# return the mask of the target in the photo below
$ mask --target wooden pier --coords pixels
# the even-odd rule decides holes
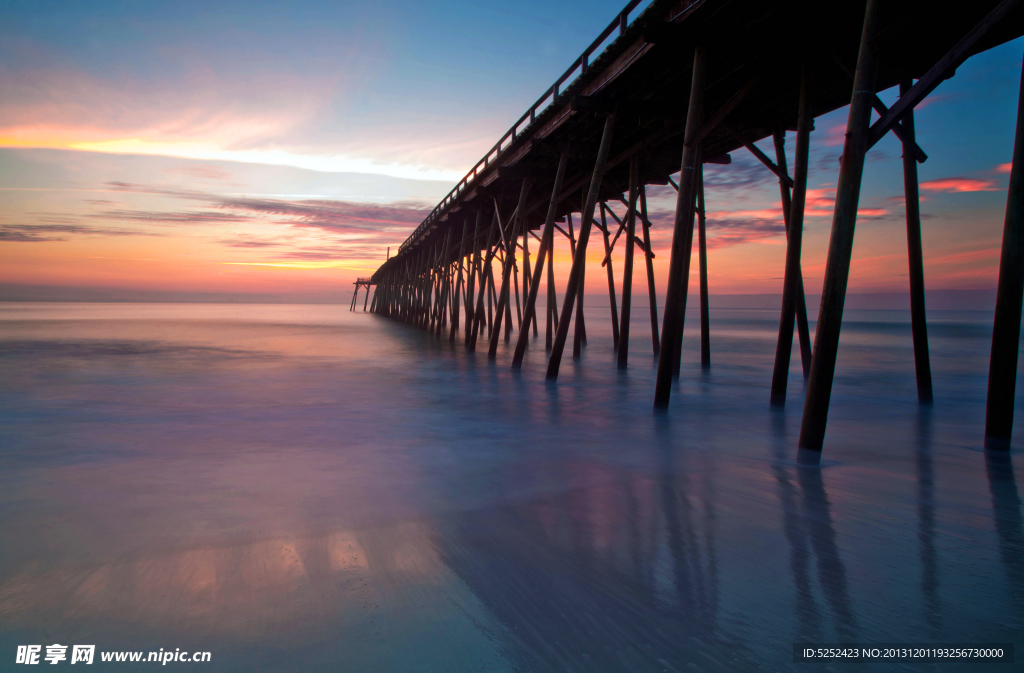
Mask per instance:
[[[801,462],[818,463],[823,445],[842,320],[865,155],[886,133],[896,134],[903,147],[913,338],[920,403],[930,403],[933,394],[928,356],[917,166],[928,157],[915,141],[913,110],[968,57],[1024,35],[1024,11],[1017,0],[985,0],[949,8],[920,0],[838,0],[834,2],[727,0],[655,0],[640,13],[633,0],[448,194],[371,279],[358,279],[356,287],[376,285],[370,311],[461,340],[471,352],[486,333],[488,357],[494,358],[503,331],[506,342],[517,331],[512,367],[517,369],[543,318],[550,380],[556,379],[572,322],[574,356],[587,342],[582,308],[586,253],[595,227],[605,254],[617,367],[628,367],[632,285],[637,253],[646,268],[653,350],[658,362],[654,409],[668,407],[673,378],[678,377],[695,230],[697,234],[702,366],[710,365],[703,175],[704,164],[729,164],[732,151],[751,151],[779,180],[787,247],[774,377],[765,403],[784,406],[795,330],[807,388],[798,451]],[[1008,196],[990,367],[985,446],[994,450],[1009,449],[1024,285],[1024,107],[1019,107]],[[849,112],[820,308],[812,347],[800,261],[808,172],[809,141],[816,117],[849,105]],[[645,186],[673,184],[677,197],[664,315],[659,320]],[[556,232],[566,239],[573,259],[558,308],[552,256]],[[623,250],[621,296],[616,292],[612,256],[620,242]],[[876,93],[899,86],[900,97],[892,107],[885,106]],[[772,137],[774,160],[752,143]],[[796,131],[793,155],[785,155],[785,132]],[[546,316],[536,316],[537,298],[546,291]],[[626,206],[621,219],[608,205]]]

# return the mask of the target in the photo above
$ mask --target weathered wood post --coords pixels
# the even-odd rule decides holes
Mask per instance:
[[[546,374],[548,380],[557,378],[561,358],[564,348],[572,312],[582,280],[587,247],[594,213],[610,149],[616,116],[613,111],[606,116],[599,148],[594,168],[590,187],[582,215],[580,234],[568,280],[561,315]]]
[[[903,159],[908,249],[909,276],[912,328],[918,395],[920,403],[931,403],[933,399],[925,304],[925,293],[917,163],[914,150],[916,145],[913,109],[909,109],[901,119],[903,134]],[[900,94],[904,96],[913,84],[912,77],[906,76],[900,83]]]
[[[626,242],[622,291],[621,322],[618,332],[617,365],[620,370],[628,367],[628,356],[631,312],[631,299],[634,258],[636,212],[638,196],[638,157],[635,153],[630,159],[629,170],[629,197],[625,236]]]
[[[493,245],[496,223],[495,217],[489,230],[485,249],[486,251],[477,274],[480,280],[480,285],[477,298],[477,305],[474,315],[473,326],[467,348],[470,352],[474,352],[479,333],[485,320],[489,319],[484,307],[485,294],[490,301],[487,289],[488,276],[485,270],[485,266],[489,269],[491,261],[491,249]],[[478,253],[477,258],[481,259]]]
[[[794,160],[793,189],[787,225],[787,247],[780,323],[771,390],[770,404],[774,406],[784,406],[786,401],[788,381],[793,342],[794,323],[798,312],[798,291],[802,283],[801,266],[802,232],[806,200],[809,152],[809,135],[813,121],[809,96],[809,63],[802,66],[796,143]]]
[[[578,359],[582,353],[582,348],[586,343],[586,327],[584,311],[585,289],[586,260],[584,250],[583,257],[583,265],[581,268],[579,282],[577,288],[577,295],[575,307],[573,343],[573,358]],[[593,218],[586,223],[588,231],[592,228]],[[581,235],[584,227],[581,213]]]
[[[699,265],[700,305],[701,347],[701,363],[702,369],[708,369],[710,365],[710,336],[707,267],[706,232],[706,215],[703,170],[703,163],[698,163],[697,198]]]
[[[646,197],[646,185],[640,189],[640,197],[642,221],[643,239],[646,250],[645,257],[649,295],[649,306],[651,322],[653,352],[655,357],[659,356],[660,346],[657,301],[657,296],[653,266],[653,251],[651,245],[650,233]]]
[[[449,334],[449,341],[454,342],[457,333],[460,327],[460,307],[464,290],[463,264],[467,254],[467,240],[469,217],[463,218],[463,227],[462,238],[459,249],[458,258],[458,274],[456,286],[452,299],[452,319]]]
[[[550,253],[547,258],[547,282],[548,286],[547,299],[547,318],[546,331],[545,350],[549,352],[551,350],[553,341],[553,330],[557,328],[558,318],[556,304],[557,303],[553,267],[554,245],[552,231],[552,238],[549,244]]]
[[[469,347],[471,334],[475,328],[478,314],[474,309],[476,304],[475,299],[475,285],[479,267],[481,263],[480,252],[480,243],[478,239],[482,210],[478,209],[475,214],[472,243],[473,259],[471,263],[467,285],[466,304],[465,309],[466,315],[465,338],[465,347]]]
[[[785,130],[781,128],[773,134],[773,139],[778,165],[774,166],[766,156],[752,144],[748,143],[747,148],[764,163],[777,173],[780,179],[780,190],[785,229],[788,235],[792,202],[790,187],[792,181],[788,179],[788,166],[785,150]],[[797,288],[796,313],[796,320],[804,379],[809,377],[812,352],[810,340],[802,274],[798,268],[799,279]],[[813,130],[813,118],[810,126]]]
[[[1016,131],[1008,190],[990,360],[986,416],[985,449],[1006,451],[1010,448],[1022,309],[1024,294],[1024,69],[1022,75],[1018,106]]]
[[[546,216],[540,244],[525,307],[524,321],[518,337],[512,362],[512,369],[520,368],[529,339],[529,329],[532,320],[535,328],[536,302],[544,269],[545,257],[548,256],[549,282],[549,303],[547,335],[550,343],[551,329],[551,317],[550,306],[552,302],[550,295],[553,294],[553,281],[550,259],[553,255],[554,222],[558,204],[558,197],[561,191],[568,160],[568,146],[562,152],[556,172],[552,193]]]
[[[611,256],[612,251],[605,209],[608,207],[603,201],[599,206],[601,217],[601,226],[605,251],[605,262],[607,275],[613,339],[613,348],[618,349],[619,335],[618,313]]]
[[[488,359],[495,359],[501,331],[502,320],[507,317],[507,326],[511,323],[510,296],[510,285],[512,269],[515,264],[515,248],[518,235],[518,223],[522,221],[522,214],[525,210],[525,203],[531,184],[530,178],[523,178],[518,203],[511,220],[508,224],[508,231],[505,239],[503,269],[500,291],[498,295],[494,326],[491,332],[488,353]],[[498,227],[503,227],[499,217]]]
[[[655,408],[667,408],[670,399],[676,352],[681,346],[688,277],[689,248],[692,244],[692,232],[694,201],[692,197],[697,163],[699,159],[699,142],[694,142],[701,123],[704,88],[705,54],[703,46],[696,46],[694,54],[690,94],[685,131],[680,181],[677,197],[675,220],[670,262],[665,312],[663,322],[654,403]]]
[[[868,147],[869,128],[878,67],[877,48],[877,17],[880,0],[867,0],[863,28],[854,80],[846,134],[839,176],[833,221],[809,378],[800,433],[798,460],[811,464],[819,462],[825,433],[851,259],[857,212],[865,158]]]

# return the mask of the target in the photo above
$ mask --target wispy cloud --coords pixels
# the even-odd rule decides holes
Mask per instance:
[[[119,182],[109,182],[109,186],[120,191],[151,194],[195,202],[202,202],[206,205],[205,218],[201,220],[202,213],[166,213],[142,211],[107,211],[118,218],[171,223],[188,221],[189,217],[200,221],[231,223],[249,221],[317,229],[336,234],[345,234],[393,232],[411,232],[430,212],[431,206],[421,202],[401,201],[384,204],[360,203],[323,199],[291,200],[238,196],[224,196],[200,191],[176,190]]]
[[[216,242],[229,247],[248,249],[254,249],[276,247],[283,245],[285,243],[279,242],[255,239],[247,237],[239,237],[231,239],[221,239]]]
[[[9,242],[35,242],[66,241],[70,236],[81,235],[122,236],[148,236],[161,235],[148,232],[94,227],[84,225],[66,224],[10,225],[0,225],[0,241]]]
[[[204,211],[182,212],[169,212],[122,209],[108,210],[90,214],[89,217],[105,220],[133,221],[154,224],[180,225],[203,224],[225,224],[245,222],[248,218],[236,214]]]

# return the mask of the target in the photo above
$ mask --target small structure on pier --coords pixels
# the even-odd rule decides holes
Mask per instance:
[[[678,376],[695,229],[699,249],[702,364],[710,364],[706,262],[703,164],[729,164],[731,151],[751,151],[778,179],[788,239],[774,375],[767,403],[784,406],[795,330],[807,389],[799,445],[801,460],[817,463],[823,444],[839,340],[865,154],[884,134],[895,133],[903,147],[912,319],[919,401],[933,399],[926,329],[917,168],[928,157],[915,141],[913,110],[969,56],[1024,35],[1024,11],[1017,0],[983,0],[940,10],[926,0],[838,0],[824,3],[753,0],[655,0],[639,14],[632,0],[570,67],[463,178],[371,279],[377,286],[371,311],[463,340],[471,352],[486,331],[488,356],[494,358],[502,330],[510,340],[515,302],[518,333],[512,365],[519,368],[532,331],[537,336],[536,300],[541,291],[548,293],[545,320],[548,379],[556,379],[572,322],[574,356],[587,340],[582,308],[586,253],[593,229],[601,233],[618,367],[628,366],[632,285],[636,253],[643,255],[650,303],[653,351],[658,360],[654,407],[667,407],[673,378]],[[1024,105],[1018,111],[992,347],[985,443],[989,449],[1008,449],[1011,432],[1024,279]],[[800,261],[808,175],[808,147],[815,117],[848,105],[849,113],[821,303],[813,342],[809,331]],[[664,314],[659,325],[645,187],[672,183],[677,199]],[[556,231],[567,239],[573,260],[558,310],[551,259]],[[621,303],[615,289],[612,254],[621,239],[624,251]],[[887,108],[876,93],[898,85],[901,97]],[[796,131],[791,173],[784,145],[785,132]],[[774,161],[752,143],[772,137]],[[621,218],[607,206],[612,202],[627,207]]]
[[[376,285],[371,278],[363,278],[357,278],[354,284],[355,286],[355,290],[350,305],[350,311],[355,311],[356,309],[359,292],[361,287],[365,287],[366,291],[364,299],[363,311],[367,311],[367,304],[369,300],[371,286]]]

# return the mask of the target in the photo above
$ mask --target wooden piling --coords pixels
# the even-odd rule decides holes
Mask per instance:
[[[583,268],[585,264],[586,249],[591,229],[590,223],[593,217],[608,157],[616,117],[614,113],[610,113],[606,116],[601,140],[581,221],[580,235],[566,287],[566,291],[557,332],[552,348],[546,375],[547,380],[557,379],[560,362],[568,332],[569,320],[583,276]]]
[[[991,351],[987,398],[985,438],[985,448],[990,450],[1009,451],[1011,438],[1022,307],[1024,295],[1024,69],[1018,103],[1016,131],[1008,189]]]
[[[657,296],[653,266],[653,255],[650,236],[649,223],[647,214],[646,187],[642,186],[640,190],[640,197],[642,220],[643,241],[646,249],[645,256],[649,295],[649,307],[651,323],[653,352],[655,357],[659,356],[660,346]]]
[[[501,331],[502,319],[507,317],[506,325],[511,328],[511,313],[509,300],[511,275],[515,262],[515,246],[518,235],[518,224],[522,219],[522,214],[525,210],[525,203],[531,184],[530,178],[524,178],[521,186],[518,204],[507,225],[508,232],[505,238],[505,245],[501,285],[497,300],[497,304],[494,327],[491,332],[488,353],[488,359],[495,359]],[[498,216],[496,207],[495,213],[498,218],[499,229],[505,229]]]
[[[710,348],[707,264],[706,237],[706,220],[705,197],[703,173],[703,163],[698,163],[697,198],[699,265],[700,305],[701,347],[701,363],[702,369],[708,369],[710,365]]]
[[[868,146],[870,122],[878,67],[876,36],[878,7],[882,0],[867,0],[865,14],[838,183],[833,221],[809,378],[800,433],[798,460],[812,464],[819,461],[825,433],[851,259],[858,204],[865,157]]]
[[[913,109],[909,109],[902,118],[902,141],[908,249],[909,277],[912,328],[918,396],[920,403],[931,403],[933,399],[925,303],[925,293],[917,163],[915,152],[916,144]],[[900,95],[905,95],[914,83],[908,74],[900,83]]]
[[[606,256],[605,257],[609,292],[609,296],[613,341],[613,348],[617,350],[619,342],[619,335],[618,313],[611,256],[612,251],[607,223],[606,212],[607,205],[603,202],[599,204],[601,219],[601,226]]]
[[[638,158],[636,154],[630,158],[629,171],[629,187],[628,208],[626,224],[626,242],[622,289],[621,324],[618,331],[618,343],[616,355],[618,369],[627,369],[630,328],[632,280],[634,259],[636,210],[638,197]],[[609,270],[611,264],[609,259]]]
[[[471,247],[473,259],[470,265],[467,287],[465,311],[466,315],[465,338],[465,345],[468,349],[471,334],[477,317],[475,296],[476,292],[476,281],[481,263],[480,251],[481,245],[478,240],[482,209],[477,209],[474,216],[474,227]]]
[[[484,268],[490,266],[491,250],[494,241],[495,225],[496,220],[492,220],[492,224],[488,232],[487,242],[485,247],[486,253],[482,259],[477,255],[480,265],[477,273],[480,287],[477,293],[477,303],[469,342],[466,349],[474,353],[479,333],[485,320],[489,320],[484,308],[485,295],[489,303],[489,297],[487,289],[488,278]]]
[[[512,369],[520,368],[528,344],[530,325],[532,321],[536,330],[535,309],[546,257],[548,262],[548,281],[549,285],[547,339],[549,348],[551,337],[551,306],[553,302],[551,296],[554,292],[551,259],[553,255],[554,222],[557,211],[558,201],[567,167],[569,150],[567,146],[562,151],[555,177],[553,188],[546,215],[544,228],[541,237],[541,241],[525,306],[524,319],[517,341],[512,362]]]
[[[774,406],[785,406],[793,341],[794,324],[798,311],[798,292],[802,282],[800,271],[801,265],[802,233],[805,208],[809,153],[809,135],[813,120],[810,104],[809,79],[809,63],[802,66],[794,166],[792,199],[787,220],[787,247],[780,323],[770,397],[770,404]],[[784,162],[784,154],[780,154],[779,160]]]
[[[467,239],[469,218],[463,218],[463,225],[462,238],[459,249],[458,260],[458,276],[455,291],[452,298],[452,319],[449,334],[449,341],[454,342],[460,327],[460,305],[463,305],[463,296],[464,266],[463,261],[466,257],[467,253]]]
[[[681,346],[688,276],[689,248],[692,244],[693,186],[699,152],[699,142],[693,142],[700,125],[703,106],[705,62],[705,52],[703,46],[696,46],[694,53],[691,83],[682,157],[680,187],[678,191],[665,311],[663,322],[654,403],[655,408],[667,408],[670,399],[675,353]]]
[[[547,258],[547,282],[548,286],[547,299],[547,317],[545,347],[546,352],[550,352],[553,342],[553,330],[557,328],[558,317],[556,308],[557,300],[553,270],[554,245],[552,232],[549,244],[550,253]]]

